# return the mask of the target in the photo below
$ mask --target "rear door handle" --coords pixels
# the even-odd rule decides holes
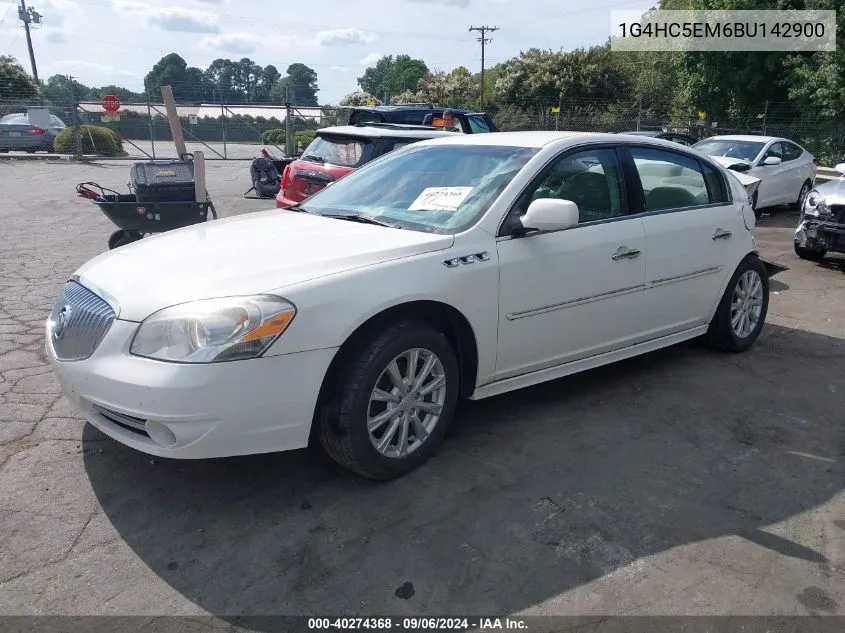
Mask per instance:
[[[633,259],[637,257],[641,254],[641,250],[632,249],[622,246],[612,255],[612,259],[615,261],[626,259]]]
[[[713,240],[724,239],[729,239],[733,234],[729,231],[724,231],[718,228],[712,237]]]

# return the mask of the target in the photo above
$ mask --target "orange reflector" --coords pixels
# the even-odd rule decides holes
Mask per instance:
[[[291,310],[275,317],[251,331],[241,338],[239,342],[245,342],[279,334],[288,326],[295,313]]]

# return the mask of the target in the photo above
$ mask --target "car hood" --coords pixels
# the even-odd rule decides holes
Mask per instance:
[[[824,197],[827,204],[845,204],[845,176],[827,182],[815,185],[815,189]]]
[[[101,292],[119,305],[119,319],[140,321],[159,309],[188,301],[225,296],[254,294],[282,289],[294,284],[403,257],[449,248],[454,240],[453,236],[384,227],[322,217],[299,212],[278,210],[253,213],[217,220],[152,236],[101,254],[83,265],[76,273],[82,282],[96,292]]]
[[[714,156],[710,155],[710,157],[713,161],[717,162],[726,168],[729,168],[734,165],[746,165],[751,166],[751,162],[742,159],[729,157],[719,156]]]

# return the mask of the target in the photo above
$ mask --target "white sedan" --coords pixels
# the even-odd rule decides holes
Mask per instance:
[[[747,192],[734,175],[695,151],[667,141],[607,134],[517,132],[454,136],[416,143],[375,160],[292,209],[251,213],[168,232],[105,253],[84,264],[62,288],[46,326],[47,351],[64,391],[92,425],[119,442],[156,456],[195,459],[300,449],[316,440],[339,463],[369,478],[397,477],[422,464],[438,448],[460,398],[479,400],[700,337],[722,350],[741,352],[752,346],[765,322],[769,295],[768,269],[753,240],[754,215]]]
[[[784,138],[746,135],[711,137],[698,142],[693,147],[728,168],[760,179],[761,182],[753,200],[755,210],[781,205],[790,205],[796,210],[800,210],[807,195],[813,186],[817,167],[812,154],[796,143]]]

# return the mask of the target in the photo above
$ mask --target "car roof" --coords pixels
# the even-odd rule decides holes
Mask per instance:
[[[659,131],[627,131],[625,132],[620,132],[619,134],[629,135],[633,135],[648,136],[655,137],[662,134],[665,134],[665,132]]]
[[[382,112],[389,112],[413,110],[433,111],[450,110],[455,113],[479,113],[476,111],[467,109],[444,106],[435,106],[431,104],[410,104],[404,105],[398,104],[396,105],[368,106],[354,106],[349,109],[356,110]]]
[[[480,134],[444,133],[421,143],[426,145],[435,144],[443,144],[489,146],[509,146],[518,147],[541,148],[551,143],[568,139],[584,141],[603,141],[618,142],[620,135],[609,133],[598,133],[567,131],[510,131],[508,132],[495,132]]]
[[[764,143],[775,140],[788,140],[778,137],[765,136],[757,135],[717,135],[702,139],[703,141],[716,140],[761,142]]]
[[[425,139],[434,138],[450,133],[441,129],[422,126],[410,126],[404,127],[373,125],[347,125],[322,128],[315,131],[317,135],[339,135],[366,138],[412,138]]]

